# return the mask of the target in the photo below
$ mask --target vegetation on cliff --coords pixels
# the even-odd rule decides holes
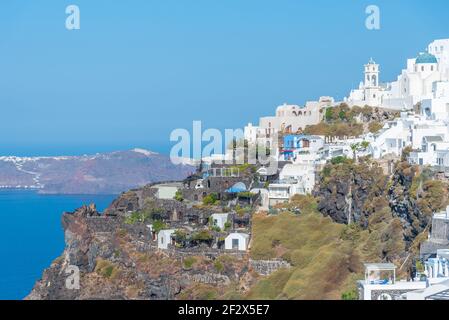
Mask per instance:
[[[277,216],[256,215],[253,220],[253,239],[251,253],[252,259],[264,259],[281,258],[287,260],[293,267],[289,269],[283,269],[260,281],[251,290],[248,297],[258,299],[334,299],[354,297],[355,280],[363,278],[363,262],[370,261],[379,262],[384,261],[401,262],[405,251],[405,243],[402,236],[402,226],[399,220],[393,217],[391,213],[383,207],[370,217],[369,228],[363,228],[355,223],[348,225],[334,222],[330,217],[324,217],[317,209],[317,199],[311,196],[295,196],[284,208],[283,212]],[[289,210],[298,206],[301,212],[299,215],[292,214]],[[399,275],[407,276],[407,270],[400,270]]]
[[[323,121],[319,124],[307,126],[304,130],[304,134],[323,135],[331,140],[335,138],[356,137],[364,133],[368,132],[376,133],[382,128],[385,121],[398,116],[397,112],[389,112],[367,106],[362,107],[356,106],[350,107],[345,103],[341,103],[340,105],[326,109]]]

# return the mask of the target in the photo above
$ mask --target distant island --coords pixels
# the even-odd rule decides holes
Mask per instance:
[[[131,188],[139,187],[153,182],[177,180],[183,179],[195,170],[193,166],[186,164],[174,165],[168,156],[137,148],[132,150],[77,156],[35,157],[0,156],[0,189],[34,189],[47,194],[118,194]]]

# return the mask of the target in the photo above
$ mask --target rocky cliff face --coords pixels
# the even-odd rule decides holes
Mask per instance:
[[[155,242],[150,241],[152,234],[144,224],[127,224],[123,208],[138,208],[144,190],[140,189],[122,194],[106,211],[102,216],[93,205],[83,207],[73,212],[63,214],[62,221],[65,233],[66,246],[63,254],[52,263],[44,272],[41,280],[36,283],[32,291],[26,299],[192,299],[224,297],[229,294],[239,294],[247,290],[253,280],[252,273],[248,271],[249,265],[247,254],[236,256],[224,254],[207,254],[208,248],[198,248],[193,252],[187,252],[172,250],[163,251],[157,250]],[[76,288],[76,273],[79,269],[79,288]]]
[[[353,161],[346,159],[341,163],[333,164],[329,164],[324,168],[315,194],[319,199],[318,209],[323,215],[331,217],[335,222],[346,224],[355,223],[365,227],[367,226],[369,217],[372,211],[373,200],[383,196],[387,186],[388,178],[384,176],[380,167],[374,162],[362,160],[358,163],[353,163]]]
[[[318,208],[321,213],[330,217],[336,222],[345,224],[354,223],[365,228],[369,227],[370,222],[376,222],[383,215],[390,215],[401,222],[404,239],[408,245],[420,234],[425,231],[429,223],[433,212],[440,210],[445,207],[448,202],[448,186],[447,182],[440,180],[435,172],[410,165],[406,162],[397,162],[392,177],[385,176],[379,166],[373,161],[363,159],[358,163],[345,159],[343,163],[331,164],[326,165],[321,175],[319,185],[315,193],[319,200]]]

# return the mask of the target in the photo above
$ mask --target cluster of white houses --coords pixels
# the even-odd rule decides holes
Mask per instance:
[[[380,83],[380,67],[371,59],[364,67],[364,79],[358,88],[351,91],[349,97],[343,101],[350,106],[368,106],[400,111],[400,117],[385,123],[382,129],[375,134],[371,133],[350,139],[326,141],[324,136],[306,135],[302,133],[306,126],[320,123],[323,119],[326,109],[340,104],[331,97],[321,97],[318,101],[308,102],[303,106],[285,104],[278,107],[274,116],[260,118],[258,126],[249,123],[244,129],[244,138],[249,145],[263,146],[276,151],[269,154],[279,165],[274,168],[269,166],[258,168],[259,175],[266,184],[255,187],[249,186],[243,190],[256,191],[261,195],[261,208],[267,209],[280,202],[287,202],[294,194],[310,194],[314,188],[317,174],[329,160],[339,156],[349,157],[370,155],[375,159],[380,159],[400,157],[407,146],[411,150],[408,161],[413,164],[443,167],[449,167],[449,39],[433,41],[428,47],[427,52],[419,53],[416,58],[408,59],[406,69],[402,70],[396,81],[389,83]],[[396,267],[391,264],[366,264],[366,279],[359,282],[359,291],[361,299],[449,299],[449,209],[444,213],[434,215],[434,223],[440,226],[431,228],[444,235],[432,238],[423,248],[430,248],[425,258],[424,268],[413,281],[396,281],[395,274]],[[248,233],[232,231],[224,238],[224,249],[243,251],[248,250],[250,237]],[[160,230],[157,237],[157,244],[160,249],[168,249],[176,229]],[[229,218],[227,213],[211,215],[214,226],[223,229]],[[202,161],[212,163],[233,157],[229,150],[226,155],[210,155]],[[199,192],[206,188],[204,177],[194,182],[193,192]],[[234,178],[233,174],[220,173],[228,179]],[[165,193],[169,190],[163,189],[160,193]]]
[[[371,59],[364,67],[364,78],[358,89],[352,90],[344,102],[351,106],[368,106],[390,110],[401,111],[399,118],[387,122],[381,130],[375,134],[366,134],[355,139],[335,140],[330,143],[322,136],[309,136],[301,134],[307,125],[315,125],[323,120],[326,108],[340,104],[331,97],[321,97],[318,101],[308,102],[303,106],[285,104],[278,107],[274,116],[260,118],[258,127],[250,123],[244,129],[244,138],[248,143],[271,148],[276,145],[276,161],[288,161],[288,165],[283,166],[279,173],[279,180],[268,186],[270,204],[288,200],[293,194],[306,194],[311,192],[315,183],[316,174],[327,160],[340,156],[353,156],[355,144],[366,140],[365,148],[357,148],[356,155],[371,155],[375,160],[391,156],[399,157],[406,146],[412,149],[409,158],[410,163],[430,166],[449,167],[449,39],[434,40],[428,47],[426,52],[419,53],[417,57],[407,60],[407,66],[393,83],[380,83],[380,67]]]

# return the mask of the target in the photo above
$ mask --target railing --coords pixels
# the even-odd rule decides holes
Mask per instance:
[[[287,199],[289,198],[289,194],[284,192],[269,192],[269,197],[272,198],[283,198]]]

